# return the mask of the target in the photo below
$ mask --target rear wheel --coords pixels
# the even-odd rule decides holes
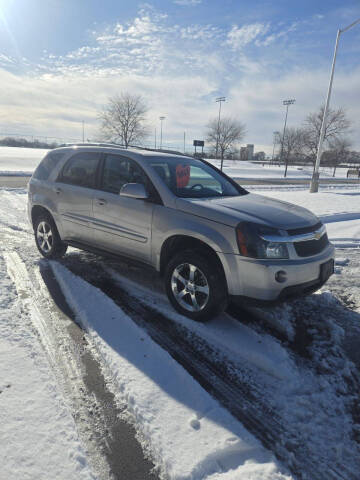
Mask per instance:
[[[178,254],[170,260],[166,268],[165,275],[165,286],[168,297],[174,308],[180,313],[196,321],[206,321],[214,317],[223,311],[227,304],[227,297],[226,284],[223,273],[212,259],[204,256],[197,252],[189,250]]]
[[[39,215],[35,220],[34,225],[35,237],[35,241],[38,249],[41,254],[46,258],[52,259],[59,258],[64,255],[67,249],[67,245],[62,242],[61,240],[54,221],[50,215],[44,213]]]

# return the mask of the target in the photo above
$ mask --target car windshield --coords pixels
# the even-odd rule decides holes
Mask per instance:
[[[195,159],[181,157],[177,158],[173,157],[163,158],[158,157],[150,162],[152,167],[176,196],[184,198],[204,198],[219,197],[236,196],[245,195],[246,191],[232,182],[225,176],[209,165],[199,160]]]

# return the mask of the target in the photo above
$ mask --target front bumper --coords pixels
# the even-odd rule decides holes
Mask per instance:
[[[320,279],[320,266],[335,257],[335,249],[330,243],[325,250],[316,256],[298,259],[288,260],[259,260],[246,258],[240,255],[230,254],[219,254],[223,264],[227,281],[229,295],[235,297],[241,297],[268,302],[282,300],[291,297],[310,293],[321,287],[325,282]],[[286,279],[283,283],[279,283],[275,277],[278,271],[286,272]]]
[[[289,300],[303,296],[309,295],[313,293],[322,287],[326,282],[319,279],[301,284],[299,284],[294,286],[286,287],[281,291],[277,298],[270,300],[257,299],[245,296],[239,295],[231,295],[230,297],[232,301],[236,303],[245,304],[249,306],[254,306],[263,307],[275,305],[285,301]]]

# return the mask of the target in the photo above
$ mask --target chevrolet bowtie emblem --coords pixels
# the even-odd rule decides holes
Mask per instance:
[[[314,235],[315,239],[318,240],[321,238],[321,233],[319,232],[315,232]]]

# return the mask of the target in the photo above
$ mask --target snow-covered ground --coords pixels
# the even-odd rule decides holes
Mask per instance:
[[[310,193],[307,191],[280,191],[273,190],[261,193],[267,196],[299,205],[315,212],[326,225],[330,240],[338,247],[360,247],[360,189],[346,189],[342,190],[338,188],[332,191],[322,192],[315,194]]]
[[[135,425],[140,440],[164,478],[172,480],[277,480],[291,478],[286,469],[296,466],[297,478],[302,478],[299,458],[317,465],[317,473],[306,478],[355,479],[360,467],[358,445],[353,439],[355,423],[350,411],[349,387],[353,373],[353,364],[340,352],[345,330],[338,325],[338,318],[348,321],[357,319],[349,316],[327,289],[294,306],[286,305],[265,313],[270,325],[277,325],[287,339],[284,344],[274,337],[245,324],[226,314],[205,325],[199,325],[180,316],[171,310],[162,292],[157,290],[151,277],[147,286],[135,277],[135,283],[126,274],[106,265],[105,277],[130,292],[132,296],[165,317],[177,328],[183,328],[190,339],[199,339],[217,352],[218,360],[230,363],[235,384],[239,377],[251,389],[257,386],[259,395],[252,400],[266,403],[268,422],[272,425],[274,438],[266,450],[251,433],[194,380],[190,374],[150,337],[147,329],[140,326],[114,301],[86,280],[70,271],[71,264],[91,262],[86,256],[71,251],[63,263],[51,262],[51,268],[78,320],[86,332],[90,344],[100,357],[111,388],[120,404],[126,403],[129,417]],[[92,478],[66,401],[48,363],[48,349],[43,349],[46,336],[39,324],[36,289],[23,280],[39,269],[37,253],[26,217],[26,195],[24,190],[4,190],[0,192],[0,239],[2,246],[0,254],[0,313],[2,373],[0,384],[0,406],[5,406],[6,416],[1,414],[0,452],[6,441],[6,453],[1,460],[7,478],[26,478],[25,467],[29,478]],[[339,249],[340,257],[337,267],[337,282],[347,288],[343,280],[350,270],[353,279],[359,277],[360,259],[351,254],[360,247],[360,191],[339,189],[314,195],[296,191],[266,192],[267,195],[311,208],[327,225],[329,236]],[[49,471],[44,459],[32,448],[26,449],[30,438],[36,440],[38,435],[47,443],[56,451]],[[297,335],[313,335],[309,350],[309,361],[299,360],[296,354],[298,346]],[[354,311],[360,307],[359,284],[352,286]],[[94,266],[96,277],[100,277],[102,266],[100,262]],[[274,459],[272,451],[284,461],[282,466]],[[316,319],[325,314],[319,326]],[[41,422],[41,428],[34,428],[35,422]],[[23,439],[19,431],[27,432]],[[62,471],[55,470],[61,464]]]
[[[225,480],[229,479],[284,480],[292,477],[282,473],[271,452],[267,451],[249,432],[222,407],[180,366],[110,300],[84,281],[76,277],[59,264],[53,261],[53,269],[71,305],[78,314],[78,320],[89,334],[89,338],[103,359],[105,371],[111,379],[112,387],[121,402],[126,402],[145,450],[149,453],[157,468],[164,478],[180,480],[191,479]],[[24,303],[17,299],[7,268],[17,288],[17,293],[25,296],[29,310],[37,310],[35,291],[22,292],[22,280],[30,269],[38,269],[36,252],[26,217],[26,192],[22,190],[0,190],[0,235],[3,247],[0,256],[3,269],[1,278],[6,285],[12,286],[14,301],[19,301],[19,310]],[[23,446],[20,435],[15,435],[15,427],[20,431],[34,431],[34,425],[24,412],[17,417],[15,406],[13,410],[15,418],[2,418],[12,446],[12,456],[2,458],[3,469],[10,471],[17,462],[22,463]],[[77,437],[71,423],[63,425],[58,436],[54,435],[51,440],[61,453],[62,446],[58,440],[63,437],[72,439],[67,446],[69,458],[74,464],[72,473],[69,467],[51,477],[61,480],[77,475],[80,479],[81,467],[87,475],[86,459],[78,453]],[[27,465],[29,478],[45,478],[49,472],[45,467],[43,458],[30,451]],[[13,331],[9,321],[8,302],[2,304],[3,321],[1,327]],[[49,379],[39,378],[45,390],[56,390],[55,380],[49,373]],[[58,407],[44,397],[42,411],[52,412],[56,417]],[[36,405],[37,386],[32,384],[34,389],[28,388],[26,392],[29,404]],[[33,342],[33,352],[40,352],[42,362],[46,364],[46,357],[34,335]],[[45,431],[51,432],[54,421],[49,414],[42,420]],[[37,324],[30,324],[29,319],[22,332],[17,332],[20,337],[28,335],[27,330],[36,330]],[[21,312],[16,320],[19,324],[29,312]],[[60,466],[65,462],[57,456],[53,461]],[[70,412],[63,408],[62,414],[70,416]],[[10,373],[3,369],[3,374],[10,378]],[[17,268],[10,268],[15,261]],[[43,469],[43,477],[37,474]],[[22,390],[13,390],[20,395]],[[8,353],[4,347],[3,356]]]
[[[88,466],[84,452],[79,441],[74,421],[58,386],[48,359],[38,339],[39,332],[34,327],[33,321],[39,321],[38,312],[32,308],[29,301],[26,309],[20,298],[26,300],[27,292],[17,289],[12,278],[10,252],[5,250],[3,243],[0,255],[0,363],[1,367],[0,382],[0,446],[1,478],[9,480],[27,479],[78,479],[87,480],[94,479]],[[2,232],[3,224],[0,228],[0,238]]]
[[[13,174],[21,175],[28,174],[32,174],[32,173],[45,155],[48,150],[44,149],[12,147],[8,147],[0,146],[0,175]]]
[[[9,147],[4,147],[0,146],[0,175],[10,174],[15,175],[27,175],[31,174],[44,156],[48,150],[27,148]],[[233,178],[254,179],[279,179],[283,178],[284,172],[283,166],[255,164],[250,162],[224,160],[224,172]],[[302,179],[309,180],[312,175],[312,167],[308,166],[302,167],[289,165],[287,177],[291,179]],[[321,167],[320,172],[320,178],[332,178],[333,168]],[[336,178],[342,179],[346,177],[347,169],[338,168],[336,171]],[[220,161],[212,160],[208,160],[219,168],[220,166]]]
[[[223,171],[232,178],[241,179],[264,179],[268,180],[273,179],[279,179],[284,178],[284,166],[270,165],[240,161],[225,160],[223,166]],[[313,170],[311,166],[293,166],[291,165],[288,167],[287,178],[292,179],[302,179],[309,180],[311,179]],[[333,173],[333,169],[326,167],[320,167],[320,178],[332,178]],[[346,178],[347,169],[337,168],[335,178]],[[211,163],[220,168],[220,160],[207,160]]]
[[[113,378],[115,391],[121,401],[125,400],[138,428],[145,448],[150,451],[151,457],[166,479],[196,479],[221,480],[229,478],[246,479],[279,479],[291,478],[280,474],[272,455],[268,452],[223,408],[167,353],[163,350],[107,297],[57,263],[53,263],[54,272],[71,305],[78,314],[79,320],[91,337],[95,346],[101,353],[103,359]]]

